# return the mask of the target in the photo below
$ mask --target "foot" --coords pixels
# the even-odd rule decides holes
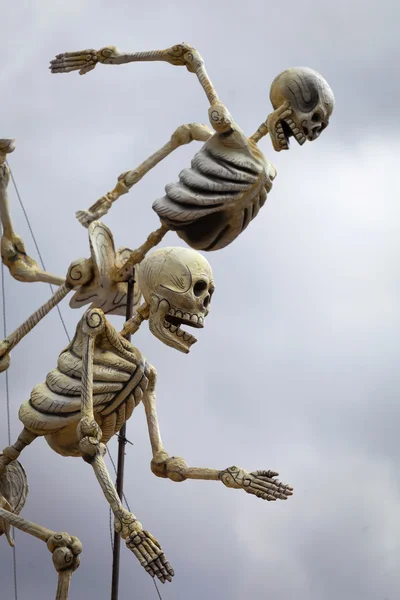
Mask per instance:
[[[94,214],[90,211],[85,211],[81,210],[76,212],[76,217],[81,224],[82,225],[86,228],[88,228],[90,224],[98,218],[97,214]]]
[[[125,509],[122,509],[120,513],[115,520],[115,529],[126,542],[127,547],[132,551],[140,563],[151,576],[156,577],[163,583],[166,581],[171,581],[174,575],[174,571],[168,561],[159,543],[150,533],[143,529],[141,525],[134,515]]]
[[[108,196],[103,196],[93,205],[86,211],[77,211],[76,216],[79,221],[84,227],[88,228],[91,223],[99,219],[107,214],[112,205],[112,200],[106,197]]]

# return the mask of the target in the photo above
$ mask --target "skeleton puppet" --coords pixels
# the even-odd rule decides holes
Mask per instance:
[[[80,455],[92,465],[104,493],[114,512],[116,529],[148,572],[163,581],[171,579],[173,572],[158,543],[121,504],[103,461],[104,444],[130,416],[134,407],[141,401],[145,406],[153,455],[151,466],[156,475],[178,481],[189,478],[220,480],[229,487],[240,488],[265,500],[286,499],[291,493],[291,488],[280,484],[272,471],[246,472],[236,466],[222,471],[188,467],[182,458],[169,457],[162,446],[155,409],[155,370],[123,336],[138,329],[143,320],[148,319],[152,333],[169,346],[187,352],[196,339],[181,329],[181,325],[203,326],[213,288],[211,270],[204,258],[190,250],[166,249],[154,253],[144,260],[148,250],[158,244],[168,230],[173,230],[194,249],[209,251],[225,247],[242,232],[264,204],[277,171],[263,155],[256,143],[269,132],[275,150],[289,149],[289,136],[294,136],[299,144],[316,139],[327,125],[334,106],[333,94],[325,80],[316,72],[306,68],[288,69],[273,81],[270,96],[274,111],[249,139],[244,135],[216,94],[197,51],[185,43],[166,50],[125,54],[112,47],[58,55],[51,65],[52,72],[89,71],[99,62],[107,64],[159,60],[183,66],[197,75],[210,103],[209,118],[215,133],[206,126],[197,123],[180,126],[165,145],[136,169],[122,174],[115,188],[86,211],[77,212],[78,220],[89,229],[92,258],[73,262],[65,281],[41,270],[26,253],[21,238],[14,233],[8,206],[7,187],[10,175],[5,158],[14,148],[14,140],[0,140],[0,209],[3,226],[2,259],[14,277],[21,281],[45,281],[61,285],[53,297],[0,345],[0,370],[8,369],[10,350],[72,289],[77,290],[70,306],[75,307],[93,302],[78,326],[74,340],[60,356],[57,368],[48,375],[45,383],[35,387],[30,400],[20,408],[24,429],[15,444],[5,449],[0,458],[0,516],[9,539],[10,524],[46,541],[59,575],[58,599],[67,598],[71,573],[79,564],[80,543],[76,538],[54,532],[20,518],[18,514],[24,503],[27,490],[25,474],[17,459],[22,449],[43,434],[52,448],[62,455]],[[106,214],[114,201],[125,193],[151,169],[176,148],[194,140],[206,142],[193,159],[191,168],[181,172],[179,183],[166,186],[166,196],[152,205],[161,220],[161,227],[150,235],[141,247],[134,251],[122,249],[115,253],[110,232],[101,224],[92,222]],[[119,335],[105,319],[104,312],[121,314],[126,300],[126,284],[132,265],[139,264],[139,282],[146,300]]]
[[[138,169],[122,174],[115,189],[99,200],[89,210],[76,213],[80,222],[85,225],[105,215],[113,202],[122,194],[127,192],[150,169],[178,146],[195,140],[206,142],[194,158],[190,169],[184,169],[179,175],[179,183],[166,185],[166,196],[154,202],[153,207],[165,228],[173,230],[192,248],[205,251],[217,250],[228,245],[245,229],[264,204],[276,173],[275,167],[264,157],[257,144],[266,133],[270,134],[275,150],[289,149],[289,136],[294,136],[298,143],[315,140],[327,126],[334,106],[334,96],[327,82],[316,72],[307,68],[292,68],[281,73],[272,83],[270,96],[274,111],[251,137],[247,138],[235,122],[218,96],[207,74],[202,57],[195,49],[184,43],[165,50],[131,53],[123,53],[111,45],[98,51],[90,50],[60,54],[51,63],[51,71],[56,74],[78,70],[82,75],[93,69],[97,63],[116,64],[143,61],[165,61],[175,65],[181,65],[197,75],[210,103],[209,118],[214,134],[206,125],[192,124],[179,127],[167,144],[142,164]]]
[[[219,98],[206,72],[203,59],[193,47],[183,43],[165,50],[130,53],[121,52],[112,45],[97,51],[93,49],[59,54],[51,63],[50,69],[54,73],[65,73],[77,71],[84,75],[100,63],[114,65],[143,61],[163,61],[178,66],[184,66],[197,76],[210,104],[208,114],[212,129],[205,125],[193,123],[178,127],[166,144],[135,169],[121,174],[114,189],[101,198],[86,211],[78,211],[77,218],[85,226],[105,215],[116,200],[131,189],[144,175],[178,147],[196,140],[206,142],[192,160],[191,168],[181,171],[178,183],[166,185],[166,195],[152,204],[161,221],[161,227],[152,234],[150,247],[158,244],[168,230],[172,230],[192,248],[204,251],[218,250],[230,244],[249,224],[264,204],[276,174],[276,168],[262,153],[258,145],[259,140],[269,132],[275,151],[288,150],[290,137],[294,137],[299,144],[315,140],[328,125],[334,106],[334,96],[328,84],[320,74],[308,67],[290,68],[276,77],[271,86],[270,97],[274,110],[251,137],[246,137]],[[26,254],[20,238],[13,233],[8,207],[0,198],[2,222],[11,224],[4,232],[2,243],[2,255],[10,269],[18,266],[23,276],[29,270],[29,281],[58,280],[53,276],[40,273],[39,268],[32,268],[33,261]],[[11,151],[6,145],[13,140],[4,140],[0,150],[0,157]],[[127,263],[139,262],[134,256]]]
[[[91,465],[114,514],[115,529],[149,574],[163,582],[170,581],[174,573],[157,540],[145,530],[135,516],[122,506],[104,462],[105,445],[129,418],[137,405],[142,402],[145,409],[152,452],[151,470],[158,476],[180,482],[189,479],[219,480],[229,487],[240,489],[266,500],[285,499],[292,494],[292,489],[275,479],[278,474],[272,471],[247,472],[236,466],[223,470],[189,467],[181,457],[169,457],[163,446],[158,425],[155,401],[156,370],[124,336],[137,330],[143,320],[148,320],[150,331],[166,345],[187,353],[196,339],[186,331],[186,327],[202,328],[209,311],[214,284],[211,268],[206,259],[195,250],[186,248],[161,248],[150,253],[137,268],[139,286],[145,301],[131,320],[127,321],[120,335],[109,323],[99,305],[110,313],[120,313],[124,284],[112,282],[113,268],[127,249],[115,251],[111,232],[101,222],[93,222],[89,227],[91,258],[74,262],[69,269],[64,287],[76,291],[70,305],[77,306],[93,302],[79,322],[73,340],[59,356],[57,367],[48,374],[45,382],[35,386],[28,401],[20,406],[19,417],[24,427],[16,442],[0,452],[0,524],[10,539],[9,524],[13,525],[44,540],[52,552],[57,570],[64,575],[67,567],[69,579],[78,564],[78,556],[81,549],[79,540],[64,534],[57,534],[23,519],[17,515],[23,506],[27,491],[26,478],[18,459],[21,451],[38,437],[44,436],[50,447],[62,456],[80,456]],[[0,355],[8,356],[11,345],[8,341],[22,338],[12,334],[0,347]],[[69,581],[64,584],[64,595],[59,595],[60,600],[67,597]],[[136,306],[141,293],[136,289]]]

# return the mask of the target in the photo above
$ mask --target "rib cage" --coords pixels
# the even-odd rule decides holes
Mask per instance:
[[[80,456],[76,428],[80,419],[83,339],[81,321],[77,327],[74,338],[71,343],[59,356],[57,368],[49,372],[45,382],[34,387],[29,400],[20,406],[19,417],[25,427],[38,435],[44,435],[50,446],[57,452],[66,456]],[[107,322],[104,332],[96,338],[93,369],[93,406],[96,420],[102,429],[103,436],[101,442],[106,443],[115,434],[130,417],[134,409],[140,402],[147,388],[150,366],[138,350],[118,335],[114,328]]]
[[[238,149],[229,147],[229,138],[221,134],[214,134],[193,158],[191,168],[183,170],[179,176],[179,182],[166,185],[166,195],[153,203],[153,208],[160,218],[192,248],[205,251],[218,250],[228,245],[245,229],[264,204],[276,173],[272,164],[267,161],[255,144],[249,140],[246,146]]]

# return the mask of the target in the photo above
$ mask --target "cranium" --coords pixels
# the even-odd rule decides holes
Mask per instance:
[[[275,150],[289,149],[289,137],[293,135],[301,146],[307,140],[314,141],[328,125],[335,103],[333,92],[327,82],[318,72],[306,67],[289,68],[276,77],[271,86],[270,93],[270,99],[275,111],[271,116],[276,118],[269,119],[268,128]],[[289,115],[279,120],[279,115],[284,113],[287,107],[290,111]]]
[[[188,353],[192,345],[197,341],[194,336],[181,329],[181,324],[201,329],[204,325],[204,320],[208,313],[210,301],[215,288],[211,268],[207,260],[199,253],[192,249],[177,247],[170,247],[157,250],[146,257],[140,265],[138,271],[139,286],[146,302],[150,306],[149,323],[150,331],[162,342],[182,352]]]

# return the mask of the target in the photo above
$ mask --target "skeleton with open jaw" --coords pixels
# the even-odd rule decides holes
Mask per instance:
[[[307,141],[316,140],[327,126],[334,107],[334,97],[330,88],[322,76],[314,70],[303,67],[289,69],[278,75],[271,85],[270,98],[275,111],[266,122],[275,150],[279,151],[289,149],[289,140],[292,135],[301,146]]]
[[[287,69],[275,78],[270,89],[270,99],[274,110],[251,137],[246,136],[221,101],[206,71],[202,57],[195,48],[183,43],[167,49],[129,53],[120,51],[114,46],[108,46],[97,51],[93,49],[59,54],[50,64],[51,73],[68,73],[78,71],[83,76],[99,64],[116,65],[144,61],[164,61],[176,66],[183,66],[196,75],[209,101],[208,117],[212,128],[198,123],[180,125],[167,143],[135,169],[122,173],[114,189],[103,196],[87,210],[77,212],[77,218],[86,228],[92,221],[103,217],[119,197],[127,192],[155,166],[177,148],[194,140],[205,143],[193,159],[190,167],[179,173],[179,182],[165,186],[166,195],[153,203],[153,208],[160,219],[165,231],[172,230],[192,248],[203,251],[213,251],[226,247],[242,233],[264,205],[276,174],[275,166],[261,153],[258,143],[263,136],[269,134],[275,151],[288,150],[290,137],[294,137],[300,145],[315,140],[328,125],[334,106],[334,97],[331,89],[323,77],[312,69],[301,67]]]
[[[65,534],[58,534],[28,521],[17,515],[24,503],[27,492],[26,476],[17,459],[23,449],[39,437],[44,437],[52,449],[62,456],[80,456],[91,465],[102,490],[114,513],[115,529],[148,573],[162,582],[171,581],[174,572],[157,540],[145,530],[136,517],[122,506],[103,459],[105,445],[130,417],[134,409],[142,402],[145,409],[152,453],[151,470],[156,476],[179,482],[189,479],[219,480],[228,488],[242,489],[249,494],[268,501],[285,500],[292,495],[292,488],[279,482],[275,471],[265,470],[248,472],[236,465],[222,470],[188,466],[182,458],[169,455],[165,450],[161,438],[156,409],[156,370],[125,337],[127,333],[135,332],[143,321],[148,320],[151,332],[166,345],[187,353],[196,340],[180,327],[203,327],[210,308],[211,298],[215,288],[211,267],[204,257],[191,248],[161,248],[148,255],[137,268],[139,287],[137,297],[142,293],[144,301],[119,334],[107,320],[102,310],[91,307],[85,312],[77,327],[73,340],[59,356],[57,367],[47,375],[46,381],[33,389],[29,400],[21,405],[19,415],[24,427],[16,442],[0,452],[0,512],[0,532],[6,532],[10,542],[9,529],[10,524],[47,542],[50,549],[70,556],[71,572],[78,566],[81,547],[78,540]],[[89,229],[92,257],[98,260],[95,270],[83,260],[75,262],[86,277],[91,276],[93,282],[78,286],[75,292],[75,301],[85,301],[89,289],[92,300],[112,306],[103,289],[105,266],[112,267],[113,245],[111,233],[102,223],[93,223]],[[110,284],[110,298],[114,297],[114,287]],[[103,279],[98,279],[94,272],[103,273]],[[95,281],[102,290],[96,294]],[[14,478],[13,486],[9,486],[10,476]],[[68,596],[64,594],[58,597],[63,600]]]
[[[165,248],[155,251],[145,258],[139,267],[139,287],[149,307],[149,327],[154,336],[167,345],[188,354],[191,346],[198,340],[192,334],[181,328],[183,326],[194,328],[203,328],[204,320],[208,313],[212,295],[215,289],[211,268],[207,260],[197,252],[191,249],[183,248]]]

